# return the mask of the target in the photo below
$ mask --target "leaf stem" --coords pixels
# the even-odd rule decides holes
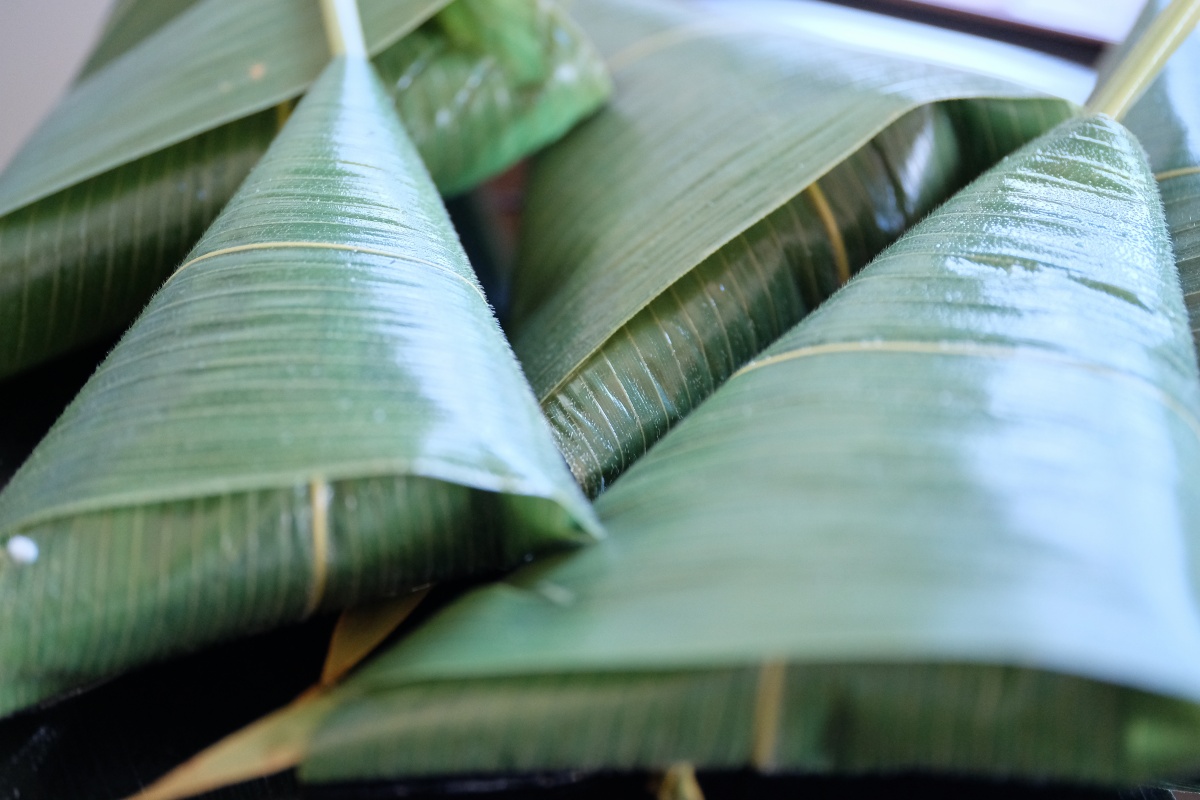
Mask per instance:
[[[334,58],[342,56],[366,59],[367,53],[357,6],[356,0],[321,0],[322,15],[331,53]]]
[[[1127,51],[1102,83],[1097,86],[1087,103],[1087,110],[1093,113],[1103,113],[1120,120],[1157,76],[1173,52],[1187,37],[1200,19],[1200,0],[1172,0],[1168,7],[1161,12]]]

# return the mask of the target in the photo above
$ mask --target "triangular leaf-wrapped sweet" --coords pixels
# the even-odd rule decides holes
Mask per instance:
[[[1158,181],[1176,253],[1178,267],[1190,316],[1193,336],[1200,343],[1200,34],[1193,34],[1173,55],[1141,100],[1132,108],[1124,121],[1145,147]],[[1147,3],[1136,30],[1148,25],[1154,14],[1166,4],[1154,1]]]
[[[9,374],[100,335],[116,333],[128,324],[220,210],[280,128],[289,102],[317,74],[326,55],[316,1],[272,0],[252,3],[204,0],[183,11],[78,84],[0,179],[0,372]],[[609,83],[597,55],[557,4],[530,0],[457,0],[473,12],[449,34],[441,14],[423,22],[445,2],[412,0],[404,3],[366,3],[364,9],[377,64],[424,160],[443,192],[460,192],[557,137],[604,99]],[[463,34],[501,14],[515,30],[506,39]]]
[[[597,0],[577,6],[581,22],[607,57],[617,85],[613,104],[538,159],[531,177],[514,288],[513,342],[576,479],[594,495],[735,371],[811,310],[880,250],[982,168],[1067,116],[1071,106],[1001,80],[832,40],[816,33],[742,23],[677,5]]]
[[[605,542],[468,594],[357,674],[329,699],[300,774],[313,782],[462,773],[660,768],[683,760],[704,767],[827,772],[919,770],[1115,784],[1197,768],[1200,713],[1197,535],[1200,531],[1200,387],[1155,182],[1132,135],[1104,116],[1069,121],[1009,157],[920,223],[817,311],[735,376],[637,463],[596,505],[610,535]]]
[[[590,509],[562,463],[531,393],[467,262],[433,185],[396,116],[385,89],[366,62],[338,60],[320,78],[274,145],[187,260],[161,290],[0,496],[0,632],[0,714],[153,658],[439,579],[512,566],[534,553],[588,539],[597,529]]]

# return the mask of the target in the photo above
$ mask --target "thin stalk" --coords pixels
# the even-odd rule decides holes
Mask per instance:
[[[1093,113],[1103,113],[1119,121],[1155,79],[1177,47],[1186,39],[1200,19],[1200,0],[1172,0],[1168,7],[1161,12],[1093,92],[1086,105],[1087,110]]]
[[[367,58],[367,53],[357,6],[356,0],[321,0],[322,15],[331,53],[334,58],[341,56],[356,58]]]

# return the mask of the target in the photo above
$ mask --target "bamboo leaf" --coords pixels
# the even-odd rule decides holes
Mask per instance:
[[[1125,122],[1145,147],[1159,184],[1171,233],[1190,318],[1193,337],[1200,343],[1200,35],[1193,34],[1166,64],[1163,73],[1127,115]],[[1145,29],[1156,12],[1164,3],[1150,2],[1135,28],[1135,33]]]
[[[136,102],[152,102],[141,74],[157,73],[172,102],[214,129],[145,156],[0,218],[0,349],[0,375],[9,374],[91,339],[121,331],[130,322],[227,201],[286,119],[277,107],[218,126],[220,109],[178,84],[180,68],[200,68],[186,59],[190,42],[208,58],[234,59],[206,38],[237,22],[215,13],[267,13],[273,7],[294,26],[292,3],[223,5],[208,0],[137,47],[110,70],[76,90],[47,132],[37,135],[23,167],[0,180],[0,195],[22,177],[39,180],[62,163],[58,154],[46,161],[56,135],[74,137],[82,155],[93,146],[92,137],[79,134],[101,124],[117,141],[130,132],[129,124],[114,125],[86,116],[88,107],[115,108],[109,90]],[[533,84],[512,73],[503,50],[454,45],[435,19],[384,50],[376,60],[424,159],[444,192],[461,191],[555,138],[605,98],[609,82],[590,46],[555,4],[522,2],[523,49],[539,48],[548,70]],[[270,59],[271,46],[283,47],[293,60],[304,37],[283,27],[281,42],[249,35],[228,45],[251,48],[265,74],[278,75],[283,68]],[[478,19],[504,5],[496,0],[467,0]],[[327,50],[317,27],[308,51],[318,67]],[[316,16],[316,4],[304,2],[299,17]],[[387,20],[376,10],[376,31]],[[261,87],[248,77],[250,95]],[[404,6],[389,5],[393,17]],[[235,104],[231,114],[246,110]]]
[[[1071,120],[1009,157],[915,227],[827,303],[734,377],[628,472],[596,505],[611,535],[604,542],[468,594],[332,693],[339,706],[317,727],[301,777],[321,781],[472,772],[660,768],[681,762],[707,767],[851,772],[917,769],[1111,784],[1197,768],[1200,627],[1196,604],[1200,499],[1192,489],[1200,468],[1200,386],[1155,183],[1133,136],[1106,117]]]
[[[332,686],[338,682],[391,635],[422,601],[430,589],[424,588],[398,598],[392,598],[349,609],[343,612],[339,618],[332,635],[329,649],[320,679],[320,686]]]
[[[5,214],[80,182],[224,124],[270,108],[296,96],[319,74],[328,57],[317,4],[278,0],[245,3],[234,0],[200,0],[99,72],[79,83],[55,109],[7,168],[0,183],[0,214]],[[432,16],[447,0],[407,0],[389,3],[369,0],[363,7],[373,52],[378,52]]]
[[[539,159],[531,180],[514,293],[513,342],[575,476],[594,495],[740,366],[790,327],[898,235],[982,168],[1065,117],[1070,105],[995,79],[844,44],[786,28],[729,24],[726,19],[682,7],[609,1],[581,5],[581,18],[607,57],[618,86],[614,104]]]
[[[437,16],[433,24],[415,32],[376,57],[375,62],[386,83],[393,87],[398,109],[438,187],[445,194],[461,193],[555,140],[605,102],[611,89],[610,79],[592,45],[558,3],[531,0],[458,0]]]
[[[0,538],[10,546],[0,565],[0,714],[151,659],[449,577],[512,566],[535,553],[587,540],[598,531],[591,511],[560,461],[539,411],[464,256],[440,201],[370,65],[340,58],[325,72],[241,190],[0,495]]]
[[[80,70],[77,80],[81,80],[98,71],[110,62],[126,52],[169,22],[196,4],[200,0],[172,0],[166,3],[159,0],[117,0],[109,15],[99,41]]]

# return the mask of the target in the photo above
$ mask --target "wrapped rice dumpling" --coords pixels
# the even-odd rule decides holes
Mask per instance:
[[[732,378],[598,500],[597,508],[611,536],[604,542],[467,594],[307,711],[302,779],[321,782],[472,773],[660,769],[683,761],[705,768],[847,773],[913,770],[1116,784],[1198,768],[1200,625],[1196,605],[1200,524],[1200,384],[1155,181],[1133,136],[1105,116],[1070,120],[1008,157],[911,230],[835,296]]]
[[[279,130],[294,98],[318,74],[326,55],[317,2],[205,0],[189,3],[136,3],[123,5],[83,78],[0,179],[0,376],[10,374],[97,337],[115,334],[127,326],[219,212]],[[594,51],[555,2],[528,0],[413,0],[403,3],[366,2],[364,12],[376,64],[429,169],[442,192],[460,192],[556,138],[605,99],[609,82]]]
[[[231,202],[0,495],[0,716],[147,661],[381,595],[396,594],[433,581],[513,566],[540,552],[588,540],[598,531],[593,514],[557,454],[543,418],[462,251],[432,182],[397,118],[390,96],[365,59],[341,58],[331,64]]]
[[[1070,114],[1070,105],[1006,82],[782,28],[732,23],[729,19],[673,4],[594,0],[574,9],[609,62],[618,89],[611,105],[537,160],[531,180],[515,281],[512,331],[517,351],[574,475],[589,494],[596,494],[735,371],[810,311],[892,240],[979,171]]]

